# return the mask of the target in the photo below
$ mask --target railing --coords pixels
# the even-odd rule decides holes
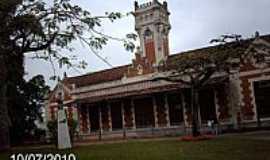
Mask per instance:
[[[158,128],[152,127],[144,128],[128,129],[124,128],[120,130],[107,131],[103,131],[99,130],[94,132],[92,132],[86,135],[82,135],[86,138],[83,139],[105,140],[112,139],[118,139],[137,138],[157,137],[168,136],[176,136],[185,135],[185,128],[183,125],[181,126],[166,127]]]

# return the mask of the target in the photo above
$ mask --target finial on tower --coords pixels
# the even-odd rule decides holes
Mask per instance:
[[[139,7],[138,1],[135,1],[134,3],[135,9],[136,11]]]
[[[67,73],[65,71],[63,74],[63,79],[67,78]]]
[[[256,31],[255,34],[255,38],[261,37],[260,36],[260,35],[259,31]]]
[[[166,10],[168,7],[168,5],[166,1],[165,2],[164,0],[163,5]]]

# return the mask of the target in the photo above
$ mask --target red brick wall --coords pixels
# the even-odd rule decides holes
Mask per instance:
[[[86,106],[81,106],[78,110],[78,115],[81,115],[79,116],[80,118],[80,131],[84,133],[88,133],[89,132],[88,123],[89,121],[86,119],[88,118],[87,114],[87,110]]]
[[[245,76],[241,76],[240,79],[240,83],[242,99],[239,101],[243,102],[241,104],[241,111],[243,120],[255,120],[256,116],[255,109],[255,107],[253,103],[255,97],[253,97],[251,88],[252,90],[253,84],[248,80],[255,78],[261,77],[262,75],[262,73],[254,73],[256,74],[252,74]],[[245,63],[242,60],[242,64],[240,68],[240,72],[244,72],[246,73],[251,72],[256,70],[256,68],[252,63],[250,60],[246,60]],[[264,73],[265,75],[269,75],[269,73]]]
[[[102,106],[101,110],[102,118],[102,126],[103,130],[109,130],[110,126],[109,119],[109,110],[107,106]]]
[[[156,96],[157,113],[158,122],[158,126],[163,127],[167,126],[167,122],[168,124],[166,117],[167,117],[166,110],[165,106],[164,95],[158,95],[160,96]]]
[[[56,120],[57,115],[56,114],[55,107],[57,106],[49,106],[50,118],[52,120]]]
[[[241,117],[245,120],[253,120],[255,115],[254,111],[254,107],[255,107],[252,103],[254,97],[252,97],[251,90],[252,84],[249,82],[247,77],[242,77],[240,78],[241,82],[241,91],[242,97],[241,101],[243,102],[241,105],[241,110],[243,117]]]
[[[153,68],[151,63],[147,61],[147,58],[146,57],[142,57],[140,54],[136,54],[136,58],[133,61],[133,65],[130,67],[128,69],[127,77],[131,77],[138,76],[138,68],[139,64],[141,66],[143,71],[142,74],[146,74],[155,72],[154,71],[154,68]]]
[[[215,88],[218,108],[218,110],[217,110],[219,114],[218,115],[217,119],[222,122],[223,122],[229,119],[230,118],[231,118],[229,106],[228,96],[229,94],[226,85],[227,84],[218,86]]]
[[[67,115],[68,119],[73,119],[73,107],[68,107],[67,112],[68,110]]]
[[[256,67],[252,64],[251,60],[241,60],[240,71],[241,72],[249,71],[256,70]]]
[[[155,47],[154,42],[152,39],[151,41],[145,42],[145,49],[146,57],[148,61],[148,62],[152,64],[156,62],[155,51]]]
[[[169,54],[169,45],[168,40],[166,37],[163,42],[164,50],[165,57],[166,56],[170,55]]]
[[[129,100],[125,100],[124,103],[124,115],[125,127],[128,128],[132,128],[134,126],[133,121],[133,117],[131,107],[131,101]]]

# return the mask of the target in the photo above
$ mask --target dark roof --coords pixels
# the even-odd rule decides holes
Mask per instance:
[[[227,52],[230,54],[239,55],[238,53],[242,54],[249,46],[251,42],[255,40],[255,38],[248,38],[250,39],[245,39],[241,41],[241,43],[232,42],[230,43],[226,43],[226,45],[219,45],[209,46],[204,48],[196,49],[178,53],[179,54],[174,54],[169,56],[167,62],[166,60],[167,65],[171,68],[174,66],[175,62],[180,62],[184,60],[199,59],[207,59],[209,56],[214,54],[215,55],[219,54],[223,52]],[[259,38],[267,41],[270,42],[270,34],[268,35],[259,36],[261,37]],[[226,47],[226,49],[223,48]]]
[[[187,51],[176,54],[169,56],[166,62],[167,67],[170,69],[171,69],[177,66],[178,63],[182,63],[187,61],[196,60],[208,60],[211,55],[214,56],[218,54],[227,53],[238,55],[234,53],[243,53],[249,45],[249,43],[245,43],[237,44],[233,43],[235,44],[228,44],[225,46],[231,45],[235,45],[233,46],[229,48],[229,47],[225,49],[223,48],[222,50],[222,45],[218,45],[206,47],[204,48]]]
[[[64,79],[64,83],[67,84],[74,84],[77,86],[75,87],[80,87],[89,85],[101,83],[110,81],[119,80],[123,77],[125,73],[127,73],[129,65],[123,65],[125,66],[121,66],[113,68],[100,71],[87,74],[79,76],[73,77],[69,77]]]
[[[112,81],[119,80],[128,72],[128,68],[132,65],[130,64],[113,68],[100,71],[74,77],[69,77],[64,79],[64,83],[67,84],[74,84],[77,86],[75,87],[80,87],[89,85],[102,83]],[[217,45],[215,46],[211,46],[199,49],[192,50],[175,54],[169,56],[166,63],[168,64],[173,63],[177,60],[180,59],[187,59],[194,58],[207,57],[211,54],[218,52],[220,52],[222,48],[222,45]],[[240,44],[242,45],[237,45],[234,47],[232,47],[234,52],[237,50],[241,52],[245,51],[249,45],[254,39],[255,38],[250,38],[252,39],[247,39],[242,42],[245,42]],[[260,38],[270,42],[270,35],[263,35],[265,36],[260,36]],[[228,43],[230,44],[225,44],[228,45],[235,45],[235,43]]]

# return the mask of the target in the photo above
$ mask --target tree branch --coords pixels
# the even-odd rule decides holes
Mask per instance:
[[[155,81],[164,80],[170,82],[176,83],[180,83],[188,85],[192,84],[188,81],[186,81],[182,79],[174,79],[167,77],[157,77],[155,78],[154,78],[150,81]]]
[[[57,35],[57,33],[54,33],[51,38],[47,41],[46,42],[46,43],[36,47],[31,47],[31,42],[28,41],[27,45],[22,49],[23,53],[30,52],[34,52],[42,50],[49,48],[54,41]]]

